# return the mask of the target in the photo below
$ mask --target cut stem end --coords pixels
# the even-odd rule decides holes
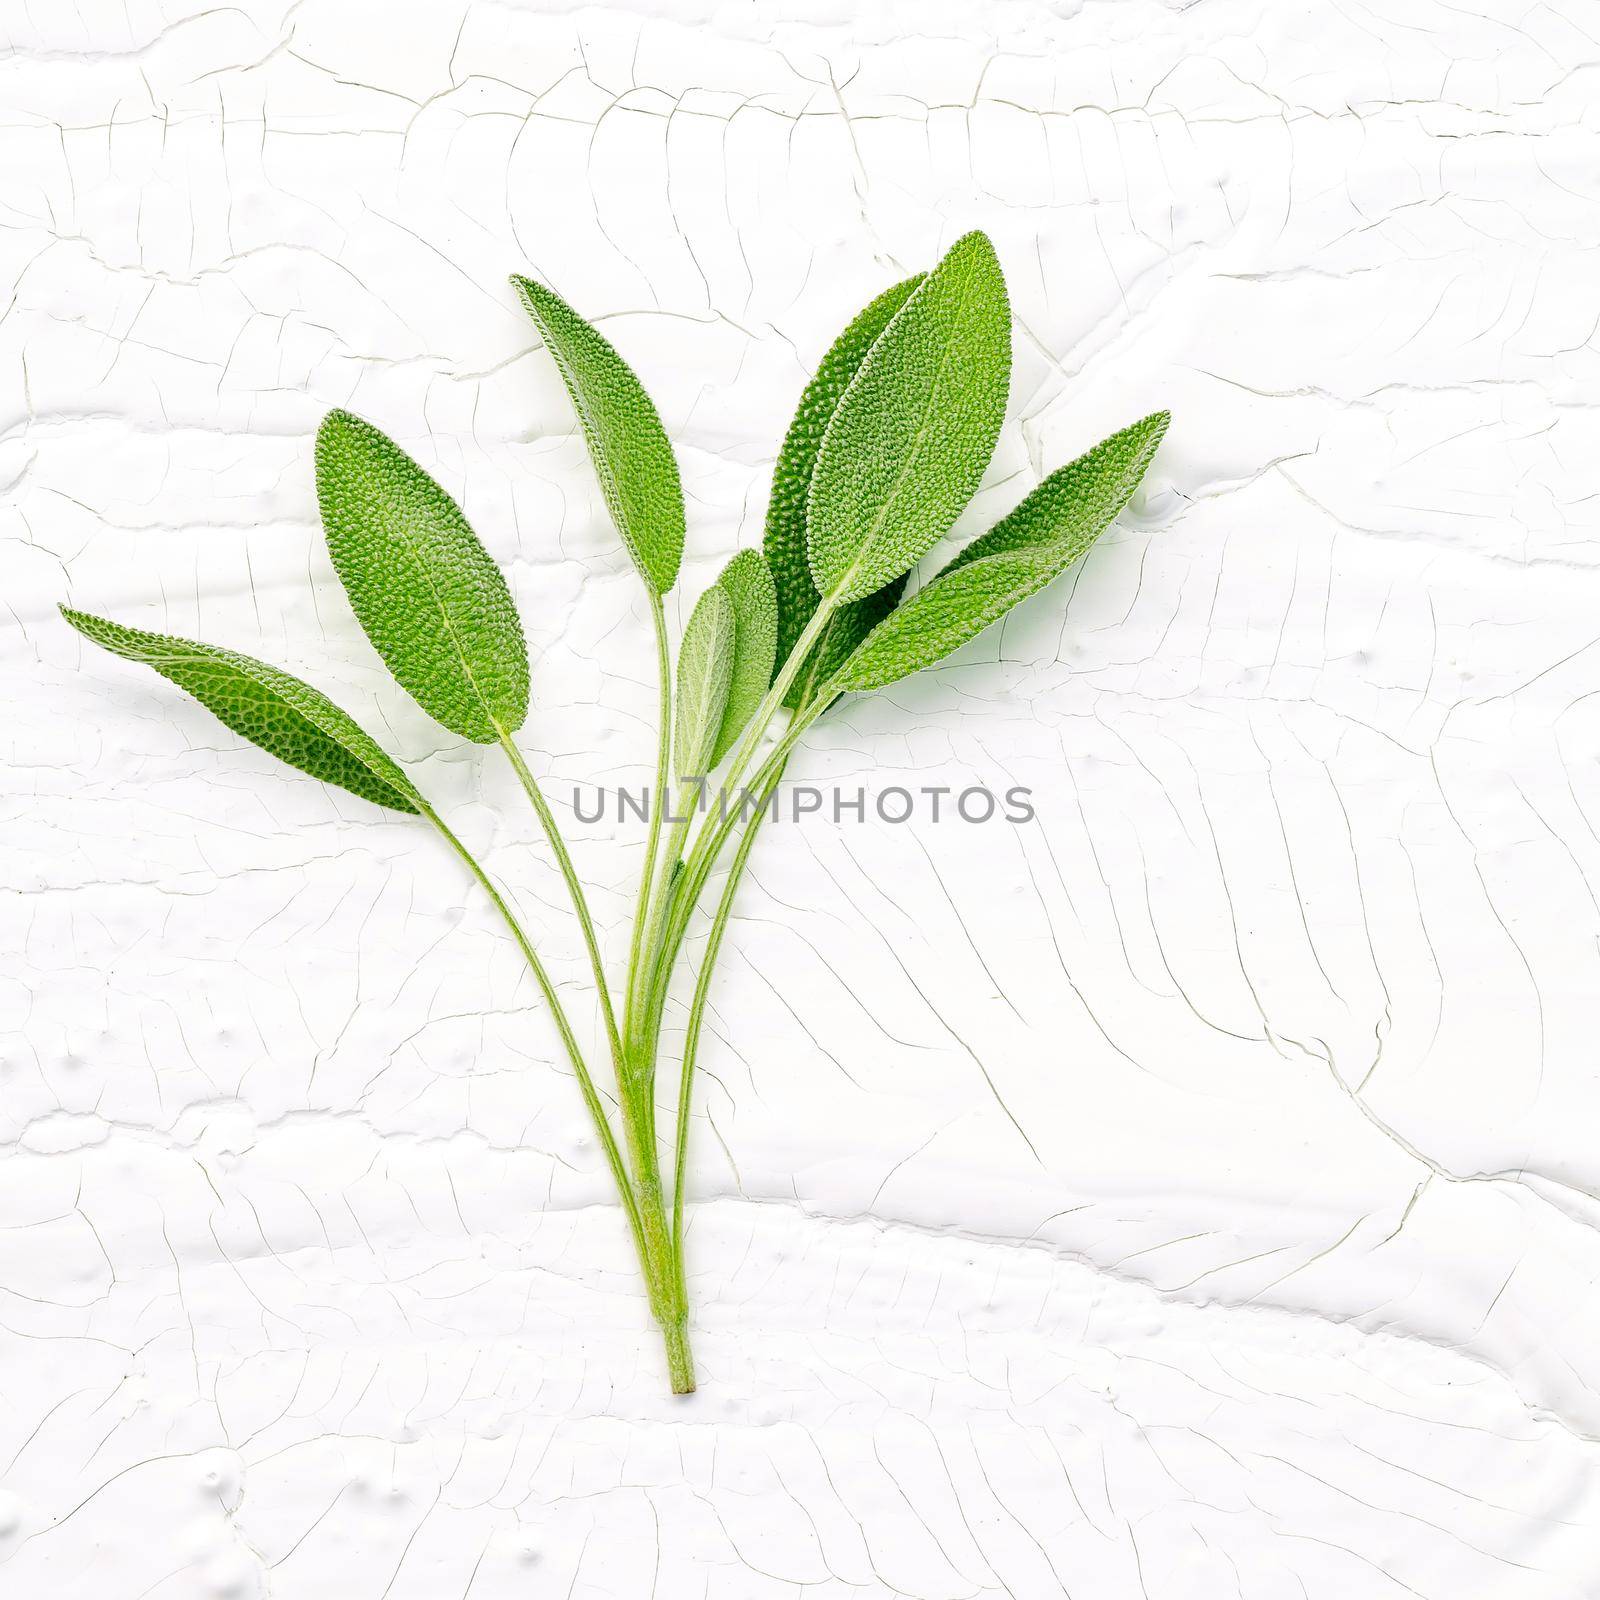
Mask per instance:
[[[688,1337],[687,1320],[665,1321],[661,1324],[664,1338],[672,1392],[677,1395],[686,1395],[695,1392],[696,1380],[693,1359]]]

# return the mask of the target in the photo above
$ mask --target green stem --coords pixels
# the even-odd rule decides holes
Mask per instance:
[[[655,884],[650,899],[644,934],[637,948],[645,971],[652,971],[664,918],[674,901],[678,869],[681,865],[683,845],[691,815],[689,808],[689,795],[694,786],[686,782],[680,784],[673,810],[673,822],[666,849],[661,856]],[[640,994],[636,988],[634,1005],[627,1020],[629,1029],[628,1044],[629,1058],[643,1080],[653,1081],[654,1053],[644,1048],[638,1029],[650,1013],[650,990]]]
[[[659,1011],[665,1000],[665,980],[669,978],[691,914],[727,839],[746,814],[742,805],[715,819],[709,815],[676,882],[652,968],[650,998],[659,1023]],[[768,755],[748,792],[758,796],[758,811],[764,809],[787,760],[795,745],[832,699],[826,694],[796,713],[788,729]]]
[[[687,1332],[687,1313],[670,1322],[663,1323],[662,1327],[673,1394],[686,1395],[696,1390],[696,1375]]]
[[[646,1248],[646,1234],[638,1200],[610,1123],[563,1007],[540,957],[501,892],[462,842],[430,806],[424,805],[422,811],[482,887],[508,927],[550,1009],[617,1186],[648,1283],[652,1271]]]
[[[502,729],[499,741],[536,813],[558,865],[580,924],[601,1006],[613,1064],[620,1073],[623,1057],[618,1027],[595,928],[587,900],[555,818],[537,782],[510,734]]]
[[[651,1311],[663,1332],[674,1393],[692,1393],[695,1384],[687,1336],[688,1306],[681,1278],[676,1268],[671,1234],[668,1225],[652,1118],[645,1118],[641,1102],[631,1101],[624,1106],[624,1123],[638,1192],[641,1223],[641,1251]]]
[[[705,1002],[704,988],[698,989],[675,1151],[673,1222],[668,1228],[655,1128],[654,1071],[667,992],[688,921],[721,848],[740,816],[706,817],[686,862],[680,852],[688,821],[675,822],[667,856],[657,872],[663,804],[670,773],[671,665],[660,596],[651,596],[657,644],[661,727],[649,834],[630,951],[623,1023],[623,1069],[619,1073],[623,1120],[637,1208],[639,1250],[653,1313],[662,1329],[674,1393],[690,1393],[696,1385],[687,1334],[688,1312],[686,1276],[682,1259],[682,1194],[690,1081]],[[752,717],[724,781],[724,793],[738,781],[815,643],[829,625],[834,605],[821,604]],[[779,779],[789,752],[825,702],[800,711],[760,769],[756,785],[763,808]],[[733,883],[748,856],[760,819],[753,818],[719,910],[702,981],[706,986],[731,906]]]
[[[640,1202],[642,1256],[653,1309],[663,1333],[675,1393],[690,1393],[695,1382],[687,1335],[688,1295],[682,1252],[682,1201],[687,1093],[680,1090],[679,1123],[675,1156],[673,1222],[668,1228],[655,1138],[654,1070],[663,1012],[672,972],[689,919],[718,851],[713,851],[692,886],[680,872],[661,899],[666,913],[659,940],[661,949],[647,973],[648,985],[638,992],[642,1011],[638,1026],[630,1032],[630,1059],[636,1075],[623,1102],[623,1115]],[[821,709],[808,708],[797,717],[761,769],[758,781],[762,809],[778,782],[790,750]],[[750,823],[721,906],[701,978],[707,986],[731,903],[733,883],[748,856],[759,821],[759,813]],[[703,990],[698,993],[684,1084],[689,1082],[705,1002]],[[736,814],[719,822],[718,840],[724,840],[740,818]]]
[[[687,1334],[687,1303],[680,1291],[666,1218],[656,1141],[653,1084],[654,1052],[641,1052],[636,1043],[636,1021],[645,938],[659,905],[666,901],[671,883],[670,865],[656,882],[662,823],[671,769],[672,690],[670,658],[662,597],[652,591],[650,598],[657,657],[659,723],[655,785],[651,797],[647,841],[630,946],[622,1025],[622,1043],[617,1058],[623,1124],[637,1198],[641,1260],[653,1314],[662,1329],[673,1392],[692,1393],[695,1381]]]
[[[687,1304],[687,1285],[683,1243],[686,1168],[693,1080],[710,985],[738,886],[764,817],[766,801],[780,781],[786,760],[776,766],[760,792],[760,802],[747,827],[733,859],[713,918],[691,1004],[682,1055],[675,1147],[671,1251],[678,1297]]]
[[[795,678],[817,642],[826,631],[838,605],[832,598],[821,601],[752,716],[734,753],[721,785],[724,794],[736,785],[776,713],[780,708]],[[696,852],[709,829],[710,815],[697,836],[695,846]]]
[[[648,919],[648,940],[641,940],[638,923],[630,963],[630,995],[627,1018],[630,1059],[653,1065],[665,995],[665,987],[689,915],[693,911],[715,858],[742,814],[742,806],[729,817],[725,804],[803,665],[831,625],[835,609],[832,600],[820,603],[750,720],[719,786],[724,815],[716,816],[717,808],[709,807],[680,873],[663,873],[663,890]],[[830,701],[831,694],[808,700],[795,713],[783,738],[760,770],[754,788],[761,791],[766,771],[775,764],[781,769],[782,759]],[[641,953],[649,982],[642,994],[638,986]]]
[[[655,787],[650,800],[650,814],[645,856],[630,946],[624,1006],[624,1024],[631,1042],[640,954],[654,888],[655,867],[660,835],[663,797],[667,790],[670,774],[672,695],[669,650],[662,597],[652,589],[650,594],[651,610],[657,652],[659,729]]]
[[[710,848],[692,876],[688,867],[676,879],[644,995],[636,1052],[639,1060],[655,1061],[671,981],[692,914],[723,844],[744,815],[742,808],[717,821]],[[753,789],[758,798],[757,811],[749,818],[746,833],[717,914],[725,924],[734,888],[760,822],[795,744],[831,701],[831,694],[812,703],[800,711],[759,770]],[[676,1163],[681,1187],[683,1102],[680,1094],[679,1135]],[[697,1027],[691,1018],[692,1033],[685,1043],[691,1055],[697,1046]],[[704,983],[709,983],[715,943],[702,970]],[[654,1147],[654,1109],[652,1093],[649,1114],[652,1151]],[[675,1270],[682,1293],[681,1263],[675,1250]],[[720,942],[722,929],[714,925],[714,941]],[[697,996],[703,1010],[703,996]]]

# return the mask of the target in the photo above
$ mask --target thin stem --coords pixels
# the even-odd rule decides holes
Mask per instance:
[[[540,957],[500,891],[463,843],[430,806],[424,805],[422,811],[475,877],[508,927],[550,1009],[617,1186],[648,1282],[650,1271],[644,1227],[633,1185],[607,1116],[563,1007]]]
[[[792,728],[761,770],[759,809],[747,827],[720,902],[697,988],[683,1062],[674,1161],[672,1218],[668,1224],[657,1146],[654,1070],[667,991],[678,951],[705,875],[685,900],[681,873],[673,879],[654,909],[652,936],[646,950],[666,949],[652,961],[635,1031],[630,1037],[630,1056],[637,1074],[623,1100],[623,1117],[632,1167],[638,1187],[642,1231],[641,1250],[652,1307],[663,1333],[674,1393],[692,1393],[696,1381],[687,1333],[689,1300],[682,1242],[687,1127],[693,1070],[708,988],[737,883],[754,842],[767,800],[777,785],[793,743],[815,717],[810,714]],[[663,911],[670,913],[670,939],[654,926]]]
[[[509,732],[501,729],[499,741],[536,813],[561,872],[581,928],[602,1010],[613,1063],[620,1072],[623,1058],[620,1037],[596,932],[587,900],[555,818],[537,782]]]
[[[651,970],[658,945],[663,917],[673,902],[677,868],[681,865],[683,844],[692,815],[688,798],[694,784],[681,781],[673,811],[673,819],[665,850],[661,856],[655,884],[650,899],[643,937],[637,946],[646,971]],[[639,1073],[648,1077],[653,1076],[654,1052],[640,1052],[638,1029],[642,1014],[648,1016],[648,990],[643,996],[644,1005],[639,1005],[640,995],[635,993],[635,1004],[628,1019],[629,1032],[628,1043],[630,1057]]]
[[[683,1395],[694,1393],[696,1386],[695,1370],[687,1335],[687,1312],[662,1325],[672,1389],[674,1394]]]
[[[672,975],[690,919],[721,849],[744,814],[743,806],[713,823],[710,816],[688,864],[676,879],[649,968],[649,986],[644,992],[639,1032],[640,1054],[653,1060]],[[753,787],[763,810],[795,744],[831,701],[832,695],[821,696],[795,715],[794,719],[759,770]]]
[[[666,848],[661,858],[657,894],[661,895],[671,882],[675,868],[681,862],[684,842],[699,799],[705,792],[704,779],[689,778],[680,780],[671,815],[671,830],[667,837]]]
[[[669,917],[664,952],[673,946],[674,934],[680,940],[688,918],[727,839],[745,815],[742,804],[714,820],[708,815],[675,886],[673,914]],[[794,714],[793,720],[758,770],[749,791],[761,797],[759,804],[763,808],[770,797],[769,782],[775,774],[779,775],[798,741],[826,708],[832,695],[813,702]]]
[[[691,1004],[683,1047],[676,1126],[671,1247],[675,1280],[680,1301],[687,1303],[687,1288],[683,1246],[683,1228],[687,1155],[693,1081],[698,1049],[711,982],[730,915],[736,891],[764,817],[766,802],[781,779],[787,757],[774,768],[760,792],[758,804],[736,851],[713,918]]]
[[[736,785],[776,713],[780,709],[792,683],[820,637],[827,631],[838,603],[830,598],[820,603],[753,714],[735,751],[721,785],[724,794]],[[691,854],[692,860],[709,830],[709,815],[696,838]]]
[[[651,612],[657,651],[659,730],[655,788],[651,798],[648,836],[630,947],[624,1006],[624,1020],[631,1039],[640,953],[654,887],[655,867],[661,827],[662,803],[669,782],[671,747],[672,690],[670,674],[670,657],[662,597],[652,589],[650,593]]]
[[[749,722],[719,786],[723,815],[714,822],[710,806],[687,855],[683,872],[663,876],[663,894],[648,918],[648,942],[640,939],[642,924],[636,922],[634,945],[631,955],[627,1022],[630,1056],[652,1063],[665,995],[659,994],[661,957],[679,907],[692,912],[712,863],[736,821],[726,815],[726,801],[777,712],[795,677],[831,624],[837,603],[825,599],[817,608]],[[809,701],[796,712],[779,748],[788,750],[828,702]],[[644,957],[644,970],[651,975],[650,986],[641,993],[638,987],[641,953]]]
[[[634,1097],[624,1102],[624,1124],[636,1181],[641,1225],[641,1251],[650,1306],[663,1334],[675,1393],[692,1392],[694,1380],[687,1339],[688,1306],[675,1266],[654,1135],[653,1102],[648,1096],[643,1102]]]

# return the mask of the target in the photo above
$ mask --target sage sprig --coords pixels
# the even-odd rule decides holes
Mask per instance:
[[[643,385],[614,346],[548,287],[520,276],[512,284],[567,387],[613,524],[642,579],[655,637],[659,684],[655,790],[619,1011],[589,906],[553,812],[515,738],[529,715],[529,660],[520,618],[503,575],[447,490],[373,425],[340,409],[329,414],[316,437],[316,489],[331,559],[362,629],[395,678],[431,717],[462,740],[501,747],[538,817],[567,887],[590,962],[616,1086],[609,1105],[545,967],[508,897],[395,760],[346,713],[309,683],[232,650],[134,629],[64,607],[64,618],[90,641],[167,677],[245,738],[302,772],[432,826],[487,895],[526,961],[552,1017],[616,1184],[676,1393],[694,1389],[685,1252],[687,1162],[696,1063],[715,963],[770,798],[805,733],[841,695],[879,688],[945,658],[1080,559],[1129,502],[1168,428],[1165,411],[1135,422],[1044,479],[1014,510],[919,586],[913,570],[965,510],[988,466],[1003,418],[1010,375],[1010,321],[1003,276],[989,240],[970,233],[931,270],[886,289],[845,326],[806,387],[777,459],[762,548],[739,551],[691,607],[674,663],[663,598],[678,580],[685,542],[684,499],[671,444]],[[692,919],[719,859],[737,837],[689,1006],[668,1155],[670,1208],[657,1123],[663,1015]],[[716,795],[695,824],[689,798]]]

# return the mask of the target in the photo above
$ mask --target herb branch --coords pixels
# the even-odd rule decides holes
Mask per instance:
[[[448,493],[376,427],[342,410],[325,418],[315,444],[317,493],[331,559],[361,627],[398,682],[433,719],[466,741],[500,747],[533,809],[566,886],[591,969],[617,1091],[609,1110],[546,968],[505,894],[399,765],[346,713],[307,683],[235,651],[132,629],[64,606],[65,619],[88,639],[173,681],[239,734],[304,773],[431,824],[487,895],[529,966],[594,1123],[638,1256],[651,1310],[662,1330],[672,1390],[694,1390],[685,1250],[687,1164],[696,1065],[715,966],[767,807],[802,736],[843,694],[878,689],[945,658],[1078,560],[1128,503],[1165,434],[1168,413],[1148,415],[1045,478],[1014,510],[906,596],[907,578],[965,509],[989,464],[1004,414],[1010,377],[1010,317],[1003,276],[988,238],[968,233],[931,270],[885,290],[845,327],[806,388],[777,460],[762,549],[740,551],[694,605],[674,662],[664,603],[681,569],[686,521],[678,465],[654,404],[614,346],[550,289],[524,276],[511,281],[561,374],[582,428],[608,511],[647,591],[659,675],[656,777],[619,1011],[588,902],[557,821],[516,740],[528,713],[530,674],[525,634],[504,578]],[[666,1172],[657,1118],[663,1016],[691,922],[716,866],[737,834],[688,1008]]]

